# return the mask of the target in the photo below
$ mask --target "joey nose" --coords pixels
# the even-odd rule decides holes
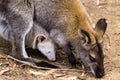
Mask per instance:
[[[49,60],[53,62],[57,59],[54,58],[50,58]]]
[[[55,61],[57,59],[53,58],[52,57],[52,61]]]

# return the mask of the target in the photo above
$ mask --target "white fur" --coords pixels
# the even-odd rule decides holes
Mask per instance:
[[[7,29],[8,27],[3,25],[2,23],[3,19],[5,21],[6,20],[4,16],[1,14],[0,15],[0,36],[7,40],[8,40],[8,30]],[[5,35],[5,36],[4,37],[4,35]]]
[[[42,54],[46,56],[48,59],[48,60],[53,61],[57,60],[56,59],[55,52],[55,47],[52,41],[52,40],[49,39],[42,42],[38,42],[37,45],[37,49],[42,52]]]
[[[25,50],[25,45],[23,45],[22,48],[23,52],[23,56],[26,58],[28,58],[28,56]],[[25,41],[23,41],[23,44],[25,44]]]
[[[24,57],[28,58],[28,56],[25,50],[25,38],[28,33],[32,27],[33,25],[33,21],[30,21],[29,26],[28,24],[29,28],[26,32],[24,36],[24,39],[22,48]]]

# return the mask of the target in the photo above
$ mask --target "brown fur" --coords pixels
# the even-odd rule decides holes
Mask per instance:
[[[67,37],[71,40],[77,42],[79,42],[79,38],[80,38],[79,34],[78,34],[80,29],[85,31],[89,34],[91,41],[92,42],[88,44],[90,45],[97,43],[96,42],[95,35],[93,34],[96,34],[93,29],[92,26],[91,21],[88,15],[88,14],[82,4],[79,0],[71,0],[67,3],[69,4],[64,6],[67,6],[67,10],[69,10],[69,14],[68,12],[66,16],[67,18],[66,19],[67,23],[68,23],[66,27],[67,27],[66,32]],[[66,13],[65,11],[64,14]]]

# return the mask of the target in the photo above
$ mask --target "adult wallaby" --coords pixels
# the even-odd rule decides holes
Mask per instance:
[[[95,28],[93,30],[93,27],[90,19],[84,7],[80,1],[81,0],[34,0],[35,9],[34,12],[35,12],[34,17],[35,21],[39,23],[42,27],[48,31],[54,42],[56,42],[65,52],[66,53],[71,64],[74,65],[76,64],[76,60],[74,56],[71,51],[70,47],[72,46],[78,54],[80,56],[81,60],[85,66],[89,68],[94,76],[98,78],[100,78],[104,76],[104,66],[103,62],[104,58],[102,47],[102,39],[104,34],[106,30],[107,24],[105,19],[100,19],[97,23]]]
[[[104,67],[103,62],[104,58],[103,57],[102,42],[102,38],[104,33],[106,29],[106,24],[105,19],[100,19],[102,20],[98,21],[97,25],[94,30],[92,27],[92,25],[88,15],[80,1],[81,0],[0,0],[0,21],[5,22],[9,27],[10,32],[9,37],[10,40],[12,44],[12,53],[11,55],[16,58],[22,60],[24,60],[32,62],[30,58],[28,56],[25,50],[25,45],[24,47],[25,41],[25,37],[26,35],[30,30],[33,25],[33,18],[38,23],[45,29],[47,30],[47,31],[55,42],[61,47],[63,48],[63,49],[67,54],[69,60],[74,66],[76,63],[76,61],[70,49],[70,47],[71,45],[80,56],[81,59],[85,66],[89,68],[95,77],[99,77],[97,78],[103,77],[104,73]]]

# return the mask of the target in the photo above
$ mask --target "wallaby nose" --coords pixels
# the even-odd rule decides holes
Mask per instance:
[[[102,78],[104,75],[104,70],[99,68],[97,68],[97,70],[95,72],[96,75],[94,76],[97,78]]]
[[[96,78],[101,78],[105,75],[102,73],[98,73],[100,72],[96,73]]]

